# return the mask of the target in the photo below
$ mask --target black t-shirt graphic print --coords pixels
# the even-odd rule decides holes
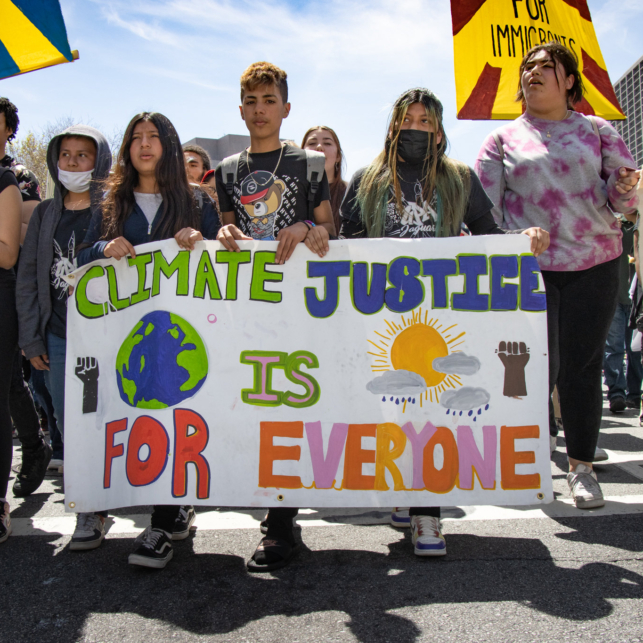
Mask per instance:
[[[49,330],[54,334],[65,339],[66,333],[67,302],[69,291],[69,286],[63,278],[77,268],[76,259],[77,248],[84,240],[91,218],[91,211],[89,207],[81,210],[72,210],[64,209],[54,235],[53,243],[54,247],[54,257],[50,272],[50,288],[52,307],[52,313],[48,325]]]
[[[215,173],[220,208],[222,212],[234,211],[237,225],[243,233],[257,240],[274,240],[280,230],[310,218],[308,197],[307,164],[305,151],[286,145],[283,150],[279,149],[265,153],[251,153],[249,164],[247,151],[242,153],[239,163],[237,179],[233,187],[233,196],[228,196],[220,164]],[[323,200],[329,200],[329,187],[325,172],[314,200],[314,208],[318,207]]]

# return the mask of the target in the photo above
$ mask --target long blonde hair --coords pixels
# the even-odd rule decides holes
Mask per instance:
[[[384,149],[365,170],[357,194],[357,198],[368,237],[383,237],[385,232],[387,209],[392,194],[399,212],[403,211],[401,186],[397,172],[398,164],[398,142],[402,123],[411,104],[420,103],[425,107],[428,119],[434,124],[435,136],[429,138],[429,145],[423,169],[423,200],[430,202],[434,189],[438,192],[438,220],[436,224],[436,237],[458,236],[467,205],[470,185],[469,169],[465,164],[445,156],[448,142],[442,123],[443,106],[430,89],[416,88],[407,91],[396,100],[391,113]],[[437,142],[439,132],[441,140]]]

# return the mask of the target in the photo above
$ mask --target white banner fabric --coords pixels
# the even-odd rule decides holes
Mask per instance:
[[[334,241],[323,259],[300,244],[285,265],[274,264],[277,242],[240,242],[241,253],[229,253],[217,242],[199,242],[192,252],[180,251],[174,239],[136,247],[136,258],[97,261],[78,270],[68,278],[74,289],[68,309],[65,427],[65,499],[67,511],[90,511],[149,504],[184,504],[224,506],[359,507],[470,505],[533,505],[552,501],[548,429],[548,368],[545,294],[538,266],[523,235],[439,239]]]

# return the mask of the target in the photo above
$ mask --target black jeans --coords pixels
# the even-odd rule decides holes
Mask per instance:
[[[22,365],[23,358],[21,352],[17,348],[13,362],[9,401],[11,417],[19,439],[24,450],[35,451],[43,445],[43,436],[40,430],[39,420],[30,390],[25,380]]]
[[[180,505],[157,505],[153,507],[153,512],[151,518],[151,527],[161,529],[171,534],[173,534],[175,522],[179,515]]]
[[[441,507],[413,507],[409,509],[409,516],[429,516],[439,518],[441,517]]]
[[[13,370],[12,368],[18,341],[18,327],[15,300],[15,282],[7,280],[6,282],[0,281],[0,499],[5,499],[11,470],[13,444],[12,433],[12,425],[9,407],[9,395]],[[5,275],[0,275],[1,279]]]
[[[51,396],[46,386],[44,376],[44,372],[31,367],[30,381],[30,385],[36,405],[40,407],[46,416],[50,440],[53,451],[53,459],[64,460],[64,449],[62,437],[57,427]]]
[[[299,509],[287,507],[276,507],[274,508],[269,508],[267,518],[267,530],[266,537],[284,539],[290,542],[294,542],[293,529],[292,521],[297,516]]]
[[[602,392],[601,375],[605,342],[616,307],[617,299],[619,258],[582,271],[542,271],[546,291],[548,332],[549,366],[549,385],[550,397],[556,383],[559,391],[562,418],[568,457],[589,463],[593,459],[598,439],[602,413]]]

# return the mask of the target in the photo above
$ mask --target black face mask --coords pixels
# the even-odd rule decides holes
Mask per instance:
[[[434,133],[412,129],[407,130],[402,130],[399,135],[398,142],[397,151],[404,161],[408,163],[423,163],[427,157],[428,150],[433,148],[433,141]]]

